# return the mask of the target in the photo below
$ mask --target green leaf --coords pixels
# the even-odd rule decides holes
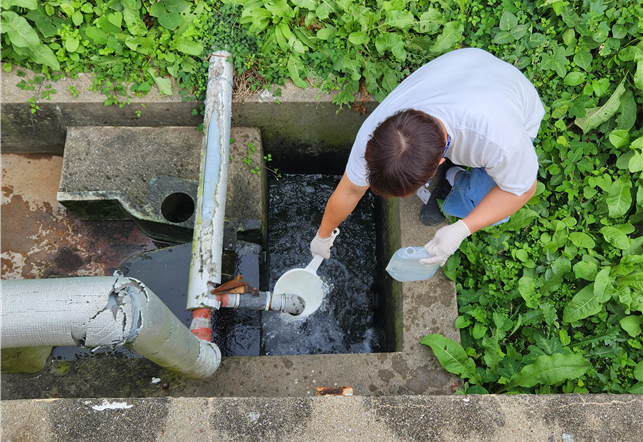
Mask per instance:
[[[4,63],[3,66],[3,70],[8,73],[11,72],[12,68],[12,63]]]
[[[271,0],[264,3],[265,8],[273,14],[273,16],[282,18],[289,17],[294,17],[294,11],[288,4],[288,0]]]
[[[510,12],[505,10],[500,20],[499,28],[503,31],[510,31],[518,25],[518,19],[514,14]]]
[[[624,215],[630,209],[632,202],[632,198],[630,190],[632,187],[631,181],[627,175],[621,175],[617,180],[613,182],[609,189],[608,196],[606,201],[608,206],[610,217],[619,217]]]
[[[615,247],[622,250],[627,249],[630,245],[630,240],[628,236],[623,232],[619,229],[611,226],[606,226],[600,229],[600,231],[603,235],[606,241]]]
[[[639,151],[634,151],[634,154],[630,159],[628,163],[628,168],[631,173],[634,173],[639,172],[643,170],[643,156],[641,152]],[[639,188],[639,192],[640,190],[642,188]]]
[[[60,18],[56,16],[52,17],[48,16],[45,11],[44,7],[41,6],[37,9],[29,12],[26,16],[29,20],[33,21],[38,29],[46,39],[57,34],[58,29],[61,28],[64,21]]]
[[[585,74],[584,74],[580,72],[569,72],[564,79],[564,83],[569,86],[576,86],[584,82],[585,80]]]
[[[641,329],[641,316],[637,316],[631,315],[632,316],[627,316],[623,318],[619,321],[621,326],[631,337],[635,337],[641,334],[642,330]]]
[[[609,139],[612,145],[618,149],[619,149],[629,144],[630,138],[629,134],[629,130],[622,130],[618,129],[612,131],[609,135]]]
[[[171,30],[177,28],[181,23],[182,19],[180,14],[176,13],[163,13],[158,18],[159,24],[165,28]]]
[[[165,2],[152,2],[152,4],[150,10],[150,15],[151,15],[158,18],[162,15],[167,13],[167,11],[165,7]]]
[[[300,8],[307,9],[313,11],[318,7],[318,2],[315,0],[292,0],[293,4],[300,7]]]
[[[602,310],[602,305],[594,292],[594,284],[592,283],[578,292],[566,306],[563,313],[563,321],[570,323],[575,322],[598,313]]]
[[[487,327],[482,324],[478,322],[476,322],[471,333],[472,333],[472,335],[475,339],[479,339],[485,335],[487,330]]]
[[[574,354],[570,354],[554,353],[556,354],[539,356],[533,364],[526,365],[522,370],[511,378],[510,382],[505,388],[523,387],[528,388],[539,384],[544,385],[554,385],[569,379],[575,379],[585,374],[591,366],[590,362],[578,355]]]
[[[367,32],[363,31],[361,32],[352,32],[348,37],[349,42],[355,45],[358,45],[367,44],[370,40],[369,36],[368,36]]]
[[[468,327],[471,323],[470,319],[469,321],[465,316],[458,316],[454,324],[456,328],[461,329]]]
[[[386,19],[384,24],[401,30],[406,32],[414,25],[415,19],[412,13],[408,11],[389,11],[386,15]]]
[[[76,10],[72,16],[72,18],[71,16],[73,22],[76,26],[80,26],[83,23],[84,19],[82,12],[80,10]]]
[[[90,26],[86,28],[86,32],[87,36],[91,38],[97,44],[107,44],[107,33],[100,28]]]
[[[538,217],[538,213],[531,209],[524,207],[517,212],[511,215],[510,219],[507,223],[503,224],[506,229],[516,231],[524,228],[528,226],[532,221]]]
[[[460,39],[464,31],[464,24],[453,21],[446,24],[441,34],[437,38],[435,44],[430,48],[430,52],[435,53],[442,53],[452,48]]]
[[[301,65],[301,61],[300,61],[291,55],[288,60],[287,66],[291,79],[295,85],[299,87],[304,89],[308,87],[308,83],[300,78],[299,73],[299,66]]]
[[[643,382],[643,360],[641,360],[635,367],[633,371],[634,378],[639,382]]]
[[[419,20],[416,24],[415,29],[420,33],[435,34],[439,29],[439,27],[447,22],[441,12],[433,8],[429,8],[427,12],[425,12],[420,16]]]
[[[178,37],[173,43],[171,47],[183,53],[190,55],[199,56],[203,53],[204,47],[199,43],[194,42],[188,39],[183,37]]]
[[[582,118],[577,118],[574,123],[578,126],[586,133],[608,120],[616,113],[620,106],[620,98],[626,90],[624,85],[625,79],[624,78],[608,101],[602,106],[595,108],[586,110],[586,117]]]
[[[60,65],[55,55],[51,49],[47,45],[41,44],[35,48],[31,48],[34,55],[34,62],[42,64],[48,66],[54,70],[60,70]]]
[[[111,23],[120,30],[121,28],[123,17],[122,13],[118,11],[109,14],[107,14],[107,18],[109,21]]]
[[[375,41],[375,45],[377,50],[379,54],[383,55],[389,49],[399,61],[404,61],[406,58],[406,52],[404,49],[404,43],[396,33],[385,33],[380,34],[376,36]]]
[[[637,65],[634,77],[634,83],[637,88],[643,90],[643,60],[638,60]]]
[[[154,81],[159,91],[160,95],[172,95],[172,86],[170,78],[154,77]]]
[[[481,381],[475,370],[475,363],[473,359],[469,358],[460,344],[439,334],[430,334],[421,339],[422,344],[430,346],[441,365],[449,372],[460,376],[464,379],[468,379],[473,384],[480,384]]]
[[[75,52],[78,48],[80,41],[77,39],[72,37],[68,37],[65,41],[65,49],[69,52]]]
[[[530,36],[529,41],[529,46],[532,48],[536,48],[536,47],[544,45],[547,41],[546,37],[543,34],[539,33],[534,33]]]
[[[595,246],[595,243],[591,236],[585,233],[581,232],[573,232],[569,234],[569,238],[575,246],[585,248],[592,250]]]
[[[578,279],[584,279],[590,281],[594,281],[598,272],[598,268],[596,264],[592,262],[579,261],[575,264],[573,268],[575,277]]]
[[[30,10],[34,10],[38,8],[37,0],[8,0],[2,2],[2,9],[8,9],[13,6],[18,6],[16,7],[24,8]]]
[[[620,277],[616,280],[617,284],[635,288],[635,289],[639,291],[643,291],[643,272],[638,272],[626,276]]]
[[[112,22],[108,20],[107,15],[106,17],[105,15],[98,18],[97,23],[100,29],[102,29],[105,33],[110,34],[120,33],[121,31],[120,27],[115,26]]]
[[[515,39],[511,33],[507,31],[501,31],[496,34],[496,35],[492,41],[496,44],[506,44],[511,43],[515,41]]]
[[[597,298],[598,302],[602,304],[608,301],[611,297],[613,292],[613,288],[612,283],[614,282],[614,278],[610,277],[611,267],[605,267],[598,273],[595,279],[594,288],[594,294]]]
[[[168,12],[173,13],[180,13],[184,11],[189,7],[189,3],[184,0],[164,0],[165,6]]]
[[[323,40],[327,40],[334,36],[335,30],[332,28],[327,27],[317,31],[316,35],[319,39]]]
[[[125,8],[123,12],[123,17],[125,21],[128,31],[134,36],[138,36],[142,37],[148,32],[147,28],[145,24],[141,18],[139,12],[133,9]]]
[[[29,24],[26,19],[11,11],[3,11],[1,15],[2,19],[2,32],[7,33],[13,45],[22,48],[36,48],[41,44],[40,39],[37,33]]]
[[[535,284],[533,278],[526,276],[520,278],[518,286],[520,295],[525,300],[527,307],[532,308],[536,308],[538,305],[538,301],[539,297],[535,291]]]

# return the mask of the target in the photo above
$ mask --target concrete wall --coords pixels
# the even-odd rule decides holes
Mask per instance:
[[[88,90],[92,81],[90,76],[81,73],[77,79],[67,78],[50,84],[56,91],[48,100],[41,98],[41,92],[46,90],[44,84],[35,86],[35,90],[24,90],[15,86],[22,81],[33,79],[34,73],[14,66],[11,72],[2,74],[1,119],[2,127],[1,140],[3,153],[38,153],[59,155],[63,152],[67,127],[72,126],[197,126],[203,121],[200,115],[192,116],[191,111],[200,107],[197,101],[183,101],[182,95],[159,96],[155,88],[142,98],[133,97],[131,104],[120,107],[116,105],[104,106],[106,95]],[[273,165],[285,172],[307,173],[313,170],[307,170],[311,155],[315,154],[316,159],[338,165],[333,173],[341,173],[356,133],[366,116],[347,108],[338,114],[339,107],[332,104],[333,94],[322,93],[319,89],[311,88],[303,90],[288,82],[278,97],[267,91],[243,101],[233,103],[232,126],[256,127],[261,130],[265,152],[273,155]],[[35,97],[39,109],[33,114],[28,99]],[[367,103],[366,108],[370,111],[375,107],[375,103]],[[73,87],[79,93],[75,98],[69,90]],[[19,70],[25,73],[24,77],[17,76]]]

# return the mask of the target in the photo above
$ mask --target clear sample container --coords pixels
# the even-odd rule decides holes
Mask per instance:
[[[420,263],[421,259],[429,258],[430,256],[424,247],[403,247],[396,251],[387,265],[386,270],[395,280],[402,282],[407,282],[425,280],[429,279],[435,274],[439,267],[439,264],[427,265]]]

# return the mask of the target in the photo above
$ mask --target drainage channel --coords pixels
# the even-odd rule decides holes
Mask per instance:
[[[380,295],[376,281],[376,233],[374,217],[375,198],[368,192],[354,212],[342,225],[342,231],[332,250],[333,256],[322,264],[318,272],[324,281],[328,291],[321,308],[308,318],[302,319],[278,312],[265,312],[225,309],[213,312],[213,340],[225,356],[289,355],[306,354],[368,353],[383,351],[383,331],[378,325],[379,312],[374,311],[375,299]],[[292,268],[305,267],[310,260],[309,244],[321,219],[326,202],[339,181],[340,176],[326,175],[293,175],[270,179],[269,228],[268,242],[269,260],[268,278],[270,291],[281,274]],[[186,326],[190,325],[191,313],[185,310],[192,244],[187,243],[133,256],[119,268],[123,275],[143,280]],[[259,288],[261,245],[237,240],[236,250],[223,252],[223,281],[229,280],[240,274],[252,286]],[[136,353],[124,348],[97,351],[76,347],[55,347],[52,357],[58,360],[102,358],[137,358]]]

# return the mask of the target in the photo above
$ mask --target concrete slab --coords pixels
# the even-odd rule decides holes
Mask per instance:
[[[59,399],[43,401],[5,401],[1,402],[3,439],[9,441],[36,440],[44,442],[73,440],[94,441],[174,441],[178,440],[255,442],[288,441],[306,442],[311,441],[413,441],[422,442],[479,441],[506,442],[541,441],[556,442],[615,441],[632,442],[639,441],[643,426],[643,397],[632,395],[606,395],[589,397],[584,395],[533,395],[473,396],[411,396],[376,398],[357,397],[269,398],[83,399]]]
[[[203,134],[188,127],[133,127],[68,127],[61,180],[57,198],[67,208],[82,220],[107,220],[132,219],[151,236],[157,239],[169,241],[189,242],[192,238]],[[184,198],[173,205],[173,197]]]
[[[140,252],[156,249],[154,242],[148,237],[131,221],[107,221],[88,223],[83,222],[67,211],[56,199],[63,159],[59,156],[49,156],[2,154],[2,209],[1,216],[2,230],[1,247],[2,279],[25,279],[67,276],[100,276],[109,275],[128,258]]]
[[[190,127],[106,127],[87,126],[68,128],[61,181],[57,199],[81,220],[108,220],[133,219],[148,235],[160,240],[186,242],[192,241],[203,134]],[[250,168],[260,164],[263,153],[258,129],[232,128],[231,135],[235,140],[230,149],[230,189],[226,207],[226,218],[230,221],[227,248],[233,250],[237,231],[257,230],[261,239],[261,225],[267,214],[265,169],[259,174],[251,174]],[[177,196],[186,199],[172,205],[171,199]],[[247,158],[251,158],[251,166],[242,161]],[[249,153],[249,143],[257,150]]]

